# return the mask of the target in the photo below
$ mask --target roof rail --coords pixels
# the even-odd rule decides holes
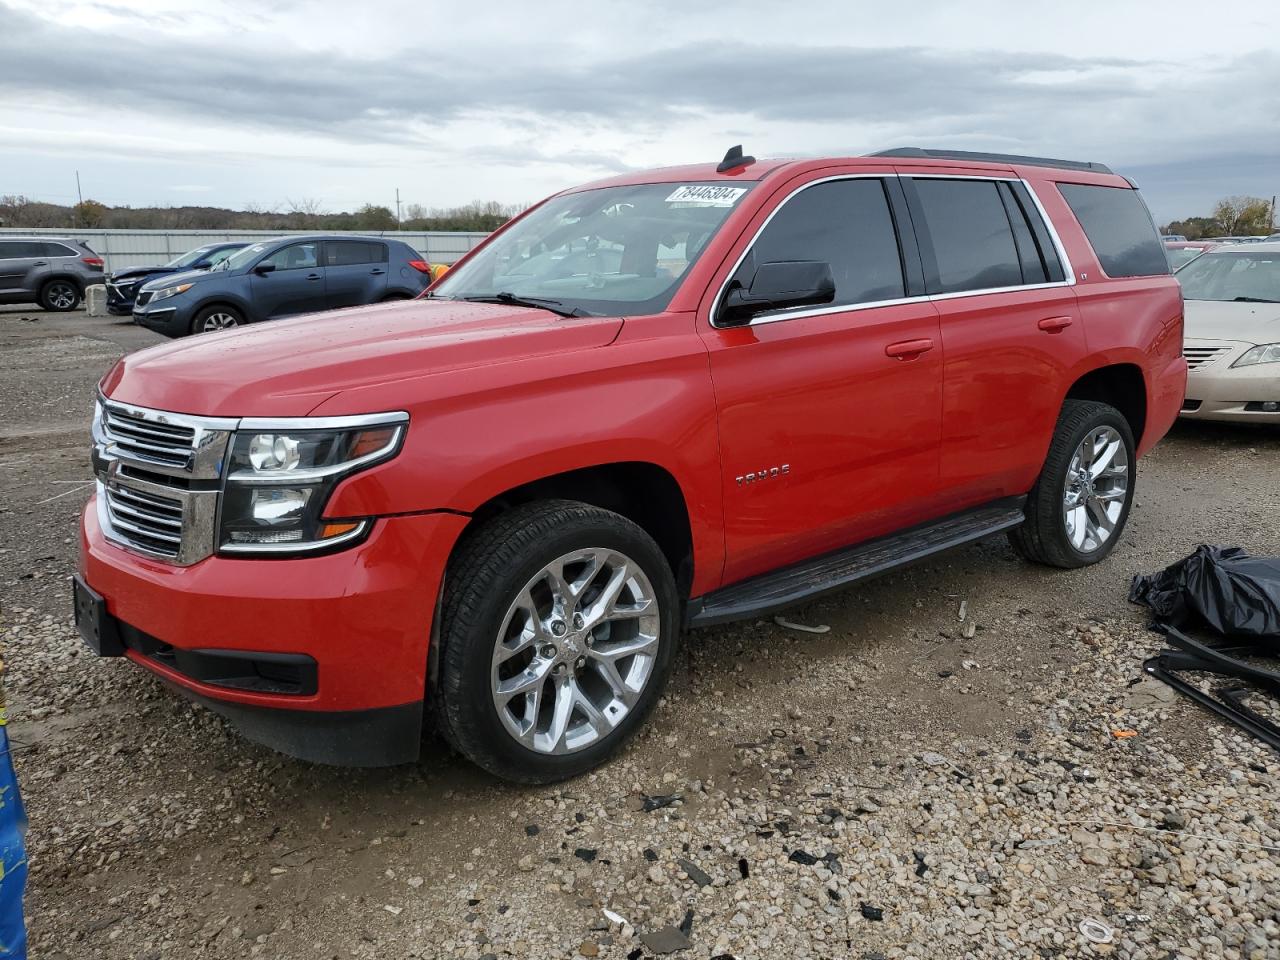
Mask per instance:
[[[869,156],[906,158],[939,159],[1015,164],[1087,171],[1106,174],[1114,173],[1107,165],[1093,162],[1073,161],[1021,155],[952,150],[925,149],[916,147],[901,147],[869,154]]]

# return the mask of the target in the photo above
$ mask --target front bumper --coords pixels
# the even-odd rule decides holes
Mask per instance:
[[[190,331],[190,312],[181,305],[174,305],[169,301],[162,301],[154,307],[151,302],[141,307],[134,305],[132,309],[132,317],[135,322],[156,332],[171,337],[183,336]],[[175,300],[180,298],[170,298]]]
[[[107,613],[122,625],[125,656],[227,717],[249,738],[289,754],[314,761],[360,766],[412,761],[418,754],[432,617],[448,556],[468,518],[456,514],[430,513],[378,519],[368,538],[357,546],[328,555],[288,559],[245,559],[213,556],[185,568],[136,554],[104,537],[92,498],[82,517],[80,575],[85,583],[104,598]],[[236,655],[289,655],[314,662],[314,674],[304,693],[285,693],[241,683],[229,685],[190,665],[211,654]]]
[[[1186,397],[1180,414],[1182,418],[1214,421],[1275,423],[1280,421],[1280,411],[1265,410],[1264,405],[1280,403],[1280,364],[1273,363],[1234,367],[1233,363],[1254,345],[1236,341],[1189,340],[1187,344],[1188,349],[1215,350],[1213,358],[1194,367],[1188,374]]]

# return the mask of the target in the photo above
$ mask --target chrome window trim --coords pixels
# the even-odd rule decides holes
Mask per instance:
[[[735,329],[789,320],[876,308],[1034,290],[1073,287],[1076,282],[1074,271],[1058,232],[1031,183],[1015,175],[902,173],[881,172],[841,174],[821,178],[802,184],[782,199],[761,224],[726,276],[712,302],[708,318],[709,325],[716,329]],[[715,322],[716,314],[731,281],[771,221],[783,207],[804,190],[823,183],[854,179],[958,179],[1021,183],[1026,188],[1047,230],[1063,269],[1065,279],[1060,281],[934,294],[797,310],[754,318],[745,324],[722,327]]]

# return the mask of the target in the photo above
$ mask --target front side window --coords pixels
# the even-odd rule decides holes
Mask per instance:
[[[431,296],[452,299],[491,299],[503,294],[534,300],[550,300],[564,307],[604,316],[659,312],[667,306],[684,276],[719,228],[754,185],[748,182],[667,183],[609,187],[564,195],[547,201],[485,246],[461,266],[450,271]]]
[[[341,266],[382,263],[387,261],[386,244],[367,241],[351,241],[325,241],[325,266]]]
[[[930,293],[949,293],[1017,286],[1024,284],[1022,263],[1012,227],[996,181],[970,179],[914,179],[913,183],[926,224],[936,266],[936,275],[930,279]]]
[[[1137,190],[1126,188],[1066,183],[1059,183],[1058,188],[1082,227],[1099,260],[1101,267],[1109,277],[1116,278],[1168,274],[1170,270],[1164,247],[1148,211]]]
[[[263,260],[264,263],[271,263],[275,265],[277,271],[314,268],[318,265],[316,241],[289,245],[278,250]]]
[[[906,292],[897,236],[883,181],[876,177],[830,181],[808,187],[785,202],[769,221],[730,281],[748,289],[759,266],[767,262],[820,261],[830,264],[837,292],[829,307],[903,298]]]
[[[1280,303],[1280,253],[1267,253],[1255,251],[1215,252],[1199,256],[1178,271],[1177,277],[1181,285],[1184,299],[1188,300]]]

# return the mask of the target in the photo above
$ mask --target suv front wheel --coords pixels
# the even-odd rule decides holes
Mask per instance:
[[[1062,408],[1044,467],[1027,500],[1025,523],[1009,533],[1010,542],[1023,557],[1039,563],[1064,568],[1080,567],[1101,561],[1114,549],[1125,527],[1134,495],[1136,454],[1131,428],[1118,409],[1098,401],[1066,400]]]
[[[660,697],[674,658],[679,630],[677,594],[671,570],[659,547],[643,529],[618,514],[572,501],[547,501],[520,506],[485,523],[464,541],[446,574],[434,697],[440,733],[458,750],[481,767],[507,780],[543,784],[576,776],[604,762],[633,735]]]

